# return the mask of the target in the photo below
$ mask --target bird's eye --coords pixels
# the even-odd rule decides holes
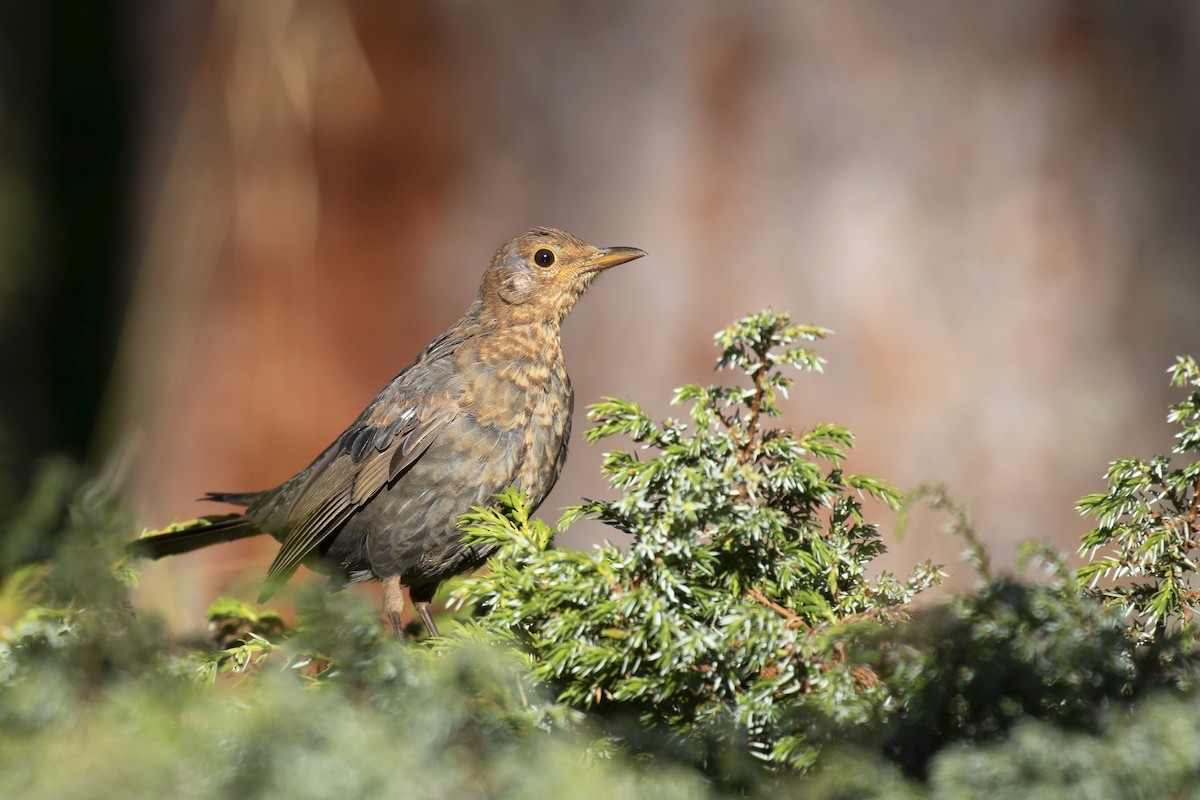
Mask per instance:
[[[534,260],[537,265],[544,268],[552,265],[555,261],[555,255],[551,250],[543,248],[536,251],[534,255]]]

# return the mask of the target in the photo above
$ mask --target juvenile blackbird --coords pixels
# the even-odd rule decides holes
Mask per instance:
[[[432,341],[309,466],[278,487],[255,493],[209,493],[204,499],[244,506],[244,514],[208,518],[197,526],[141,538],[129,546],[137,554],[157,558],[249,536],[268,534],[283,543],[269,570],[260,603],[265,600],[303,563],[333,574],[335,581],[383,580],[383,609],[399,634],[405,585],[430,635],[438,635],[428,604],[445,578],[480,567],[496,547],[463,544],[458,517],[509,485],[524,491],[536,508],[554,486],[566,457],[574,397],[561,350],[560,324],[600,271],[646,255],[631,247],[595,248],[567,232],[539,227],[501,246],[484,273],[478,298],[456,324]]]

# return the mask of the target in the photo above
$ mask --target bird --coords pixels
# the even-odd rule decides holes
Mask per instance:
[[[494,544],[465,543],[457,520],[509,486],[524,492],[535,510],[554,486],[566,460],[574,398],[560,339],[561,324],[595,278],[604,270],[647,255],[635,247],[595,247],[562,230],[539,226],[501,245],[483,274],[477,298],[455,324],[432,340],[313,462],[278,487],[250,493],[210,492],[201,499],[243,507],[240,513],[205,517],[177,530],[146,535],[128,545],[133,555],[155,558],[185,553],[217,543],[270,534],[282,544],[268,570],[259,603],[267,601],[302,563],[331,575],[332,588],[361,581],[382,581],[383,612],[398,637],[404,637],[401,619],[406,587],[429,636],[439,636],[429,605],[439,585],[449,577],[480,568],[498,547]]]

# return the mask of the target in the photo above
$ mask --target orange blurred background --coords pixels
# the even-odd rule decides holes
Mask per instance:
[[[1099,489],[1108,460],[1168,450],[1166,368],[1178,352],[1200,353],[1200,5],[1024,0],[1009,2],[544,2],[222,1],[146,5],[136,49],[141,78],[130,308],[124,321],[108,444],[136,454],[135,509],[148,527],[223,509],[194,500],[204,492],[266,489],[303,468],[426,343],[464,311],[496,246],[536,224],[562,227],[597,245],[637,245],[651,256],[605,275],[567,321],[563,339],[578,399],[572,457],[541,515],[549,519],[582,496],[611,496],[599,472],[601,449],[583,444],[583,406],[607,393],[631,398],[663,416],[674,386],[712,380],[712,332],[766,305],[838,332],[822,347],[828,374],[802,377],[786,407],[789,426],[837,421],[860,437],[848,468],[884,477],[904,489],[939,481],[969,508],[999,564],[1010,564],[1019,540],[1049,538],[1070,551],[1087,525],[1073,509],[1080,494]],[[143,566],[143,600],[183,627],[197,627],[206,603],[222,591],[252,597],[276,546],[264,538]],[[945,562],[958,581],[970,581],[936,515],[918,514],[906,540],[892,541],[893,515],[876,507],[899,570],[920,559]],[[561,543],[580,547],[606,530],[585,523]]]

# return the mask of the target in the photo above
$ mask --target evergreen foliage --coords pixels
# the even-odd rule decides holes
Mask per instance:
[[[465,520],[470,535],[503,544],[488,573],[466,581],[459,595],[478,598],[482,630],[516,639],[531,658],[531,676],[564,703],[614,721],[621,740],[636,747],[680,747],[701,763],[714,768],[735,742],[766,763],[797,768],[811,764],[828,729],[858,720],[885,689],[866,668],[846,657],[838,636],[841,622],[894,619],[913,596],[936,581],[938,570],[927,564],[902,581],[886,573],[869,580],[867,567],[884,549],[875,526],[864,519],[862,496],[896,508],[901,495],[878,479],[843,472],[842,463],[853,436],[846,429],[823,423],[797,433],[773,425],[781,414],[778,401],[793,385],[784,369],[820,370],[822,361],[807,344],[828,334],[820,328],[793,325],[785,315],[762,311],[717,334],[718,369],[740,373],[745,382],[732,386],[685,386],[676,392],[674,404],[687,404],[689,424],[677,419],[654,421],[634,403],[610,397],[589,408],[589,442],[624,434],[641,448],[604,454],[603,470],[620,495],[614,501],[591,501],[568,511],[564,521],[591,515],[630,537],[624,550],[608,543],[589,553],[550,549],[551,529],[530,517],[520,498],[509,493],[495,509],[479,509]]]
[[[1195,616],[1200,602],[1200,589],[1196,584],[1196,561],[1200,547],[1200,459],[1175,467],[1168,456],[1156,455],[1149,459],[1123,458],[1112,463],[1106,475],[1108,491],[1085,496],[1079,503],[1080,510],[1097,521],[1097,527],[1086,535],[1081,549],[1089,562],[1077,573],[1089,590],[1127,615],[1132,633],[1140,643],[1149,643],[1172,631],[1194,636],[1197,631]],[[1200,367],[1192,357],[1179,357],[1170,370],[1172,385],[1193,389],[1184,400],[1171,406],[1167,420],[1180,426],[1172,452],[1184,456],[1200,454]],[[1116,583],[1101,584],[1102,579],[1118,579]]]
[[[742,376],[735,386],[686,386],[675,395],[687,419],[654,420],[629,401],[607,399],[592,408],[590,441],[626,436],[637,447],[605,455],[604,469],[618,496],[569,509],[562,525],[588,515],[610,526],[616,541],[585,553],[551,548],[555,529],[530,516],[523,498],[513,492],[463,518],[467,535],[503,543],[489,571],[458,584],[459,621],[443,639],[397,643],[369,605],[354,595],[302,589],[294,626],[272,611],[225,598],[212,606],[209,642],[175,642],[156,618],[136,611],[127,595],[136,575],[122,555],[131,522],[105,492],[61,463],[46,463],[11,541],[20,541],[0,591],[0,797],[568,797],[1055,798],[1200,797],[1200,735],[1191,593],[1197,466],[1163,459],[1116,461],[1107,492],[1083,498],[1081,508],[1099,522],[1083,543],[1092,560],[1074,576],[1046,546],[1026,548],[1046,569],[1036,582],[994,574],[964,510],[933,489],[918,494],[950,514],[952,531],[965,538],[979,587],[936,603],[910,602],[940,574],[928,563],[901,579],[873,569],[883,544],[869,517],[900,505],[901,495],[882,482],[843,471],[851,434],[829,423],[792,431],[779,426],[779,403],[792,385],[786,370],[817,371],[822,362],[808,346],[826,333],[765,311],[718,334],[719,368]],[[1173,380],[1194,390],[1170,415],[1182,428],[1174,451],[1185,458],[1200,446],[1196,365],[1180,358]],[[41,541],[59,543],[52,558],[27,564]]]

